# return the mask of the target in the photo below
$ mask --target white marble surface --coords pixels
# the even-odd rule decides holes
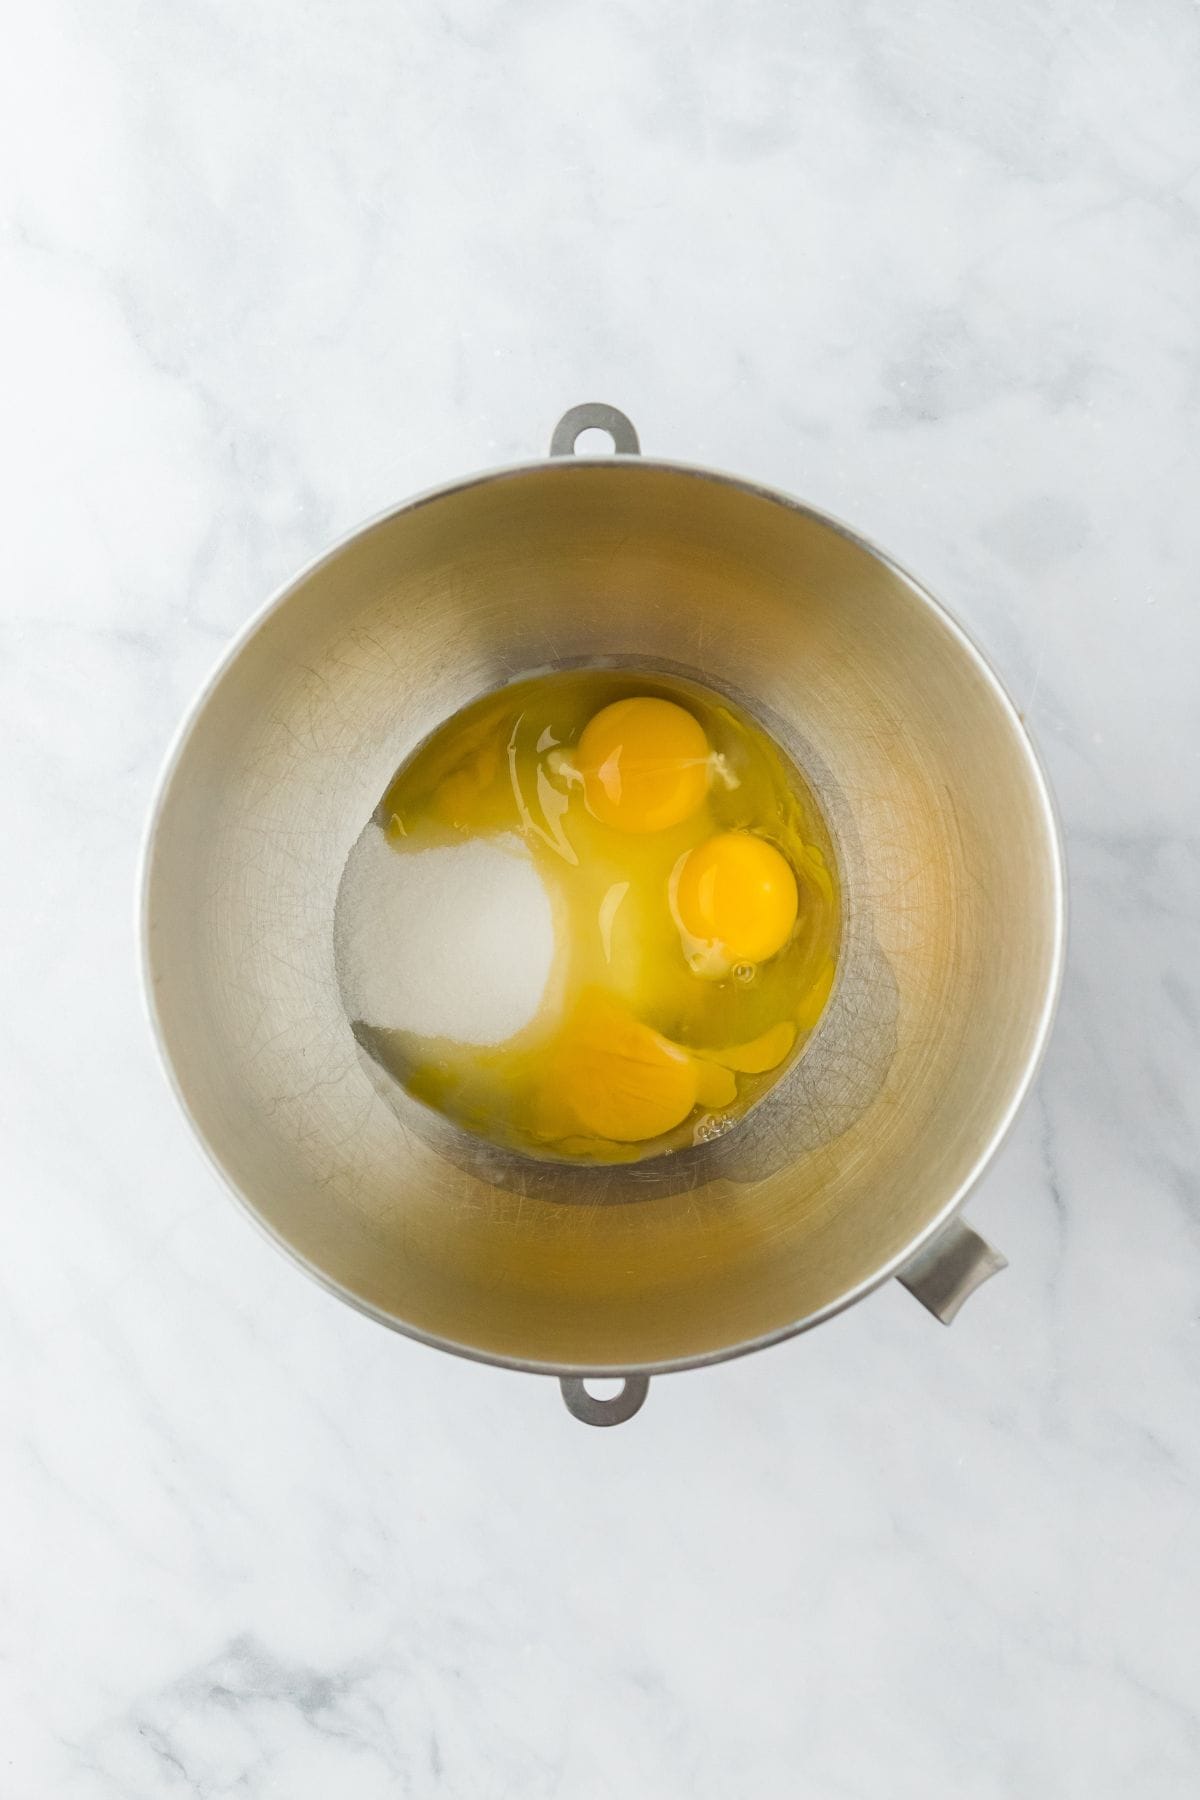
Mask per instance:
[[[14,1800],[592,1798],[854,1800],[1164,1800],[1200,1789],[1200,1203],[1196,1178],[1200,1032],[1200,16],[1190,0],[814,1],[742,5],[232,0],[44,1],[7,12],[0,88],[4,506],[0,676],[4,1153],[0,1320],[0,1792]],[[1037,1096],[971,1210],[1012,1261],[946,1334],[895,1286],[822,1330],[765,1355],[658,1384],[636,1424],[603,1434],[571,1422],[548,1383],[464,1364],[391,1336],[300,1279],[227,1203],[166,1094],[136,992],[132,889],[143,816],[168,735],[221,646],[290,570],[365,514],[460,471],[538,452],[565,404],[592,396],[627,407],[649,449],[761,476],[857,522],[946,597],[994,657],[1041,739],[1070,833],[1075,933],[1060,1026]]]

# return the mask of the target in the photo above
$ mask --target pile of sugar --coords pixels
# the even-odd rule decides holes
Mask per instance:
[[[373,822],[353,845],[339,889],[335,920],[335,952],[343,999],[352,1021],[470,1044],[498,1043],[510,1037],[534,1019],[549,979],[555,946],[551,901],[524,845],[513,835],[412,852],[393,845]]]

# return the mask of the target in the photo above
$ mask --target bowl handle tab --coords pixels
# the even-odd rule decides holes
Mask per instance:
[[[573,1416],[582,1422],[596,1426],[610,1426],[624,1423],[640,1410],[647,1396],[649,1381],[645,1375],[626,1375],[621,1389],[610,1397],[599,1398],[588,1391],[584,1377],[560,1377],[560,1384],[564,1403]]]
[[[898,1271],[897,1278],[942,1324],[949,1325],[970,1295],[993,1275],[1008,1266],[1005,1258],[960,1218],[955,1218]]]
[[[617,408],[600,402],[586,402],[572,407],[565,412],[554,429],[550,447],[550,456],[557,457],[573,455],[578,437],[587,429],[602,429],[612,438],[615,452],[624,455],[640,455],[638,434],[631,420]]]

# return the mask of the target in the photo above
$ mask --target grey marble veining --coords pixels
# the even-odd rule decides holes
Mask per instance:
[[[0,782],[5,1234],[0,1267],[0,1791],[17,1799],[432,1797],[891,1800],[1176,1800],[1200,1786],[1200,592],[1200,14],[1189,0],[753,4],[501,6],[499,0],[45,4],[9,14],[0,87],[5,524],[0,616]],[[819,1331],[765,1355],[656,1384],[637,1422],[610,1434],[575,1426],[547,1383],[460,1363],[388,1335],[299,1278],[225,1201],[167,1098],[140,1010],[130,912],[139,838],[156,771],[179,715],[227,640],[292,568],[371,511],[458,472],[540,452],[565,405],[599,396],[629,410],[648,449],[761,477],[855,522],[944,596],[995,659],[1043,747],[1069,833],[1074,937],[1059,1029],[1035,1098],[969,1212],[1012,1262],[944,1333],[896,1285]]]

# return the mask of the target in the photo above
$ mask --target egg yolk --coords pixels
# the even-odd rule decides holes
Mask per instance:
[[[729,963],[760,963],[777,953],[789,939],[797,916],[798,896],[794,872],[779,851],[765,840],[746,831],[730,831],[710,838],[679,860],[673,882],[673,905],[678,925],[690,938],[717,949]]]
[[[675,1128],[688,1116],[699,1097],[696,1065],[689,1053],[634,1017],[600,991],[584,996],[566,1030],[550,1069],[542,1111],[548,1120],[565,1110],[581,1128],[597,1137],[624,1143],[645,1142]],[[559,1135],[552,1124],[547,1131]]]
[[[676,703],[643,695],[604,706],[588,723],[580,738],[576,760],[588,809],[599,822],[629,833],[645,834],[665,830],[682,822],[702,806],[708,789],[710,748],[704,730],[694,716]]]
[[[500,764],[500,749],[495,743],[486,743],[471,755],[442,780],[433,796],[432,805],[435,815],[445,823],[461,831],[480,823],[484,817],[482,802],[490,785],[494,783]]]
[[[774,1069],[785,1060],[796,1040],[797,1027],[789,1021],[781,1021],[753,1041],[724,1049],[706,1050],[698,1054],[729,1071],[752,1074],[759,1074]]]

